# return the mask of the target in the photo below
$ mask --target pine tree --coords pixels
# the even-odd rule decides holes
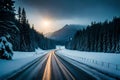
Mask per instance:
[[[0,0],[0,19],[3,20],[14,20],[15,19],[14,6],[15,1],[11,0]]]
[[[106,39],[107,43],[106,41],[107,47],[106,53],[107,51],[109,53],[111,50],[111,42],[110,37],[110,33],[107,33],[107,41]]]
[[[26,12],[24,8],[22,10],[22,16],[21,21],[23,24],[26,23]]]
[[[21,21],[21,7],[19,7],[18,12],[18,19],[20,23]]]
[[[14,4],[14,1],[12,0],[4,0],[5,2],[4,8],[5,8],[10,11],[14,11],[14,6],[13,8]]]

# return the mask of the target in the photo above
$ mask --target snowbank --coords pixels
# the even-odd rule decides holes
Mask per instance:
[[[80,51],[66,50],[59,50],[58,49],[57,54],[65,56],[80,62],[88,65],[94,68],[99,70],[100,71],[105,73],[110,74],[117,76],[120,76],[120,54],[114,54],[116,53],[110,54],[112,53],[107,53],[93,52],[84,52]]]
[[[36,54],[35,52],[14,52],[13,60],[9,60],[8,62],[8,60],[4,60],[0,59],[0,77],[1,77],[16,70],[21,68],[23,66],[30,62],[38,57],[39,57],[47,53],[48,52],[43,52],[41,49],[42,53],[40,54],[39,55],[40,52],[39,50],[39,53]]]

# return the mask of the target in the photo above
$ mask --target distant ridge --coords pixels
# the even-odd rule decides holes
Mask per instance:
[[[61,41],[67,41],[71,38],[73,37],[77,30],[83,29],[87,27],[83,25],[74,25],[70,24],[72,25],[66,25],[62,28],[59,30],[52,33],[49,33],[45,34],[46,37],[54,40]]]

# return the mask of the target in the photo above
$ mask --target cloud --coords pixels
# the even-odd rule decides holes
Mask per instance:
[[[100,18],[114,16],[118,16],[120,13],[120,0],[22,0],[22,3],[27,6],[35,8],[38,12],[42,14],[51,16],[55,18],[62,19],[77,18],[82,18],[86,17],[89,18]]]
[[[46,16],[49,17],[54,20],[54,25],[52,29],[52,31],[59,29],[61,27],[62,27],[67,24],[83,24],[87,25],[91,23],[93,21],[103,21],[107,19],[112,19],[114,15],[115,16],[120,16],[120,0],[16,0],[16,2],[15,6],[17,7],[16,10],[20,6],[25,8],[27,13],[27,18],[28,18],[30,23],[33,24],[35,24],[37,30],[38,28],[40,32],[45,30],[42,30],[42,26],[40,26],[40,22],[42,18],[43,20]],[[52,32],[47,30],[46,32]]]

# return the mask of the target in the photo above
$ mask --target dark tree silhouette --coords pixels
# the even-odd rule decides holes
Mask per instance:
[[[14,20],[15,19],[14,6],[14,1],[12,0],[0,0],[0,20]]]
[[[24,8],[22,10],[21,22],[24,24],[25,24],[27,19],[26,18],[26,12]]]
[[[48,49],[55,48],[55,45],[53,40],[48,39],[43,36],[44,35],[36,31],[33,27],[31,29],[31,27],[26,16],[27,16],[26,13],[25,9],[23,7],[22,11],[20,7],[19,7],[17,15],[18,15],[18,21],[15,17],[14,8],[14,1],[12,0],[0,0],[0,37],[3,36],[9,39],[7,40],[13,44],[13,50],[20,51],[34,51],[36,47],[37,48]]]
[[[20,23],[21,21],[21,7],[19,7],[18,12],[18,19]]]
[[[90,26],[87,27],[87,29],[78,31],[75,36],[72,40],[73,41],[70,41],[66,47],[67,48],[75,50],[87,51],[102,52],[107,52],[120,53],[120,17],[114,17],[113,20],[108,22],[109,21],[106,21],[102,23],[100,22],[101,23],[92,22]]]

